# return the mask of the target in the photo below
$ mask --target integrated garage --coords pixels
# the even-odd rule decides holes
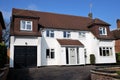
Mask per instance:
[[[21,68],[32,67],[36,67],[37,65],[37,46],[15,46],[14,49],[14,67],[17,68]]]

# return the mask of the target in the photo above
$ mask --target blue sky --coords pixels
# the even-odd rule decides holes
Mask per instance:
[[[84,16],[88,17],[87,16],[90,11],[90,7],[89,6],[91,2],[92,4],[92,8],[93,18],[99,18],[112,25],[110,26],[111,30],[116,29],[116,19],[120,19],[120,0],[0,0],[0,11],[2,11],[5,21],[9,22],[11,14],[12,8],[16,8],[27,9],[40,11],[49,12],[64,14],[74,15],[79,16]]]

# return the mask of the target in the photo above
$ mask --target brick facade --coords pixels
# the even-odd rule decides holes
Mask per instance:
[[[116,53],[120,53],[120,40],[116,40],[115,43],[115,49]]]

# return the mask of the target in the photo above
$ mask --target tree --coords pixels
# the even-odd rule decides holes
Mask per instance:
[[[10,31],[10,22],[5,22],[5,26],[6,28],[7,29],[3,30],[3,34],[2,37],[4,41],[5,45],[6,43],[7,49],[9,47],[9,43]]]

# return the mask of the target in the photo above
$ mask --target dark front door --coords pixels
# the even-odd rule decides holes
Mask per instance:
[[[33,67],[37,66],[37,47],[35,46],[15,46],[14,53],[14,67],[17,68],[31,67]]]

